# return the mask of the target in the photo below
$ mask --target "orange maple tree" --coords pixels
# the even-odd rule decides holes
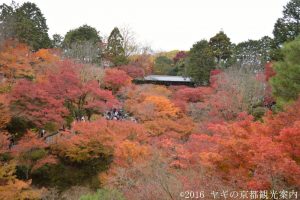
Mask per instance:
[[[31,64],[32,59],[32,55],[30,51],[28,46],[26,44],[18,43],[19,42],[9,40],[4,44],[2,49],[0,51],[0,64],[2,67],[2,73],[11,81],[17,78],[33,78],[34,74]]]
[[[55,151],[58,156],[74,162],[80,163],[103,157],[106,158],[112,156],[115,148],[123,141],[127,139],[133,139],[137,141],[145,137],[145,132],[141,126],[132,122],[112,121],[102,119],[90,122],[79,122],[75,123],[70,131],[63,133],[57,144],[53,146],[53,150]]]

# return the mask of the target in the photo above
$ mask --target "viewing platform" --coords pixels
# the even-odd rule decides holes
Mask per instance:
[[[146,76],[142,79],[135,79],[134,78],[133,83],[138,84],[153,84],[169,86],[174,85],[184,85],[192,87],[194,87],[195,83],[189,77],[177,76],[158,75],[149,75],[147,76]]]

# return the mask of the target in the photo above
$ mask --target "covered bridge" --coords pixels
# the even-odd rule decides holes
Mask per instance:
[[[158,75],[149,75],[141,79],[135,79],[134,78],[133,83],[138,84],[153,84],[170,86],[171,85],[184,85],[192,87],[194,87],[194,82],[189,77],[177,76]]]

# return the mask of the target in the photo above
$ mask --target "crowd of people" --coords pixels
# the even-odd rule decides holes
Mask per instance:
[[[131,116],[123,110],[121,109],[119,109],[119,110],[115,108],[105,113],[105,118],[108,120],[127,120],[132,121],[136,123],[138,121],[133,117]]]
[[[77,123],[79,121],[86,121],[85,117],[83,116],[79,117],[81,116],[77,116],[76,119]]]
[[[108,120],[121,120],[125,119],[129,117],[128,114],[125,113],[122,109],[118,110],[115,108],[111,110],[107,112],[106,111],[105,118]]]

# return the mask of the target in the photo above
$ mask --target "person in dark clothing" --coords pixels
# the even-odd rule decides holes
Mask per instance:
[[[41,138],[45,136],[46,131],[43,129],[40,131],[40,136]]]
[[[11,149],[15,143],[14,137],[12,135],[9,139],[10,143],[9,144],[9,149]]]

